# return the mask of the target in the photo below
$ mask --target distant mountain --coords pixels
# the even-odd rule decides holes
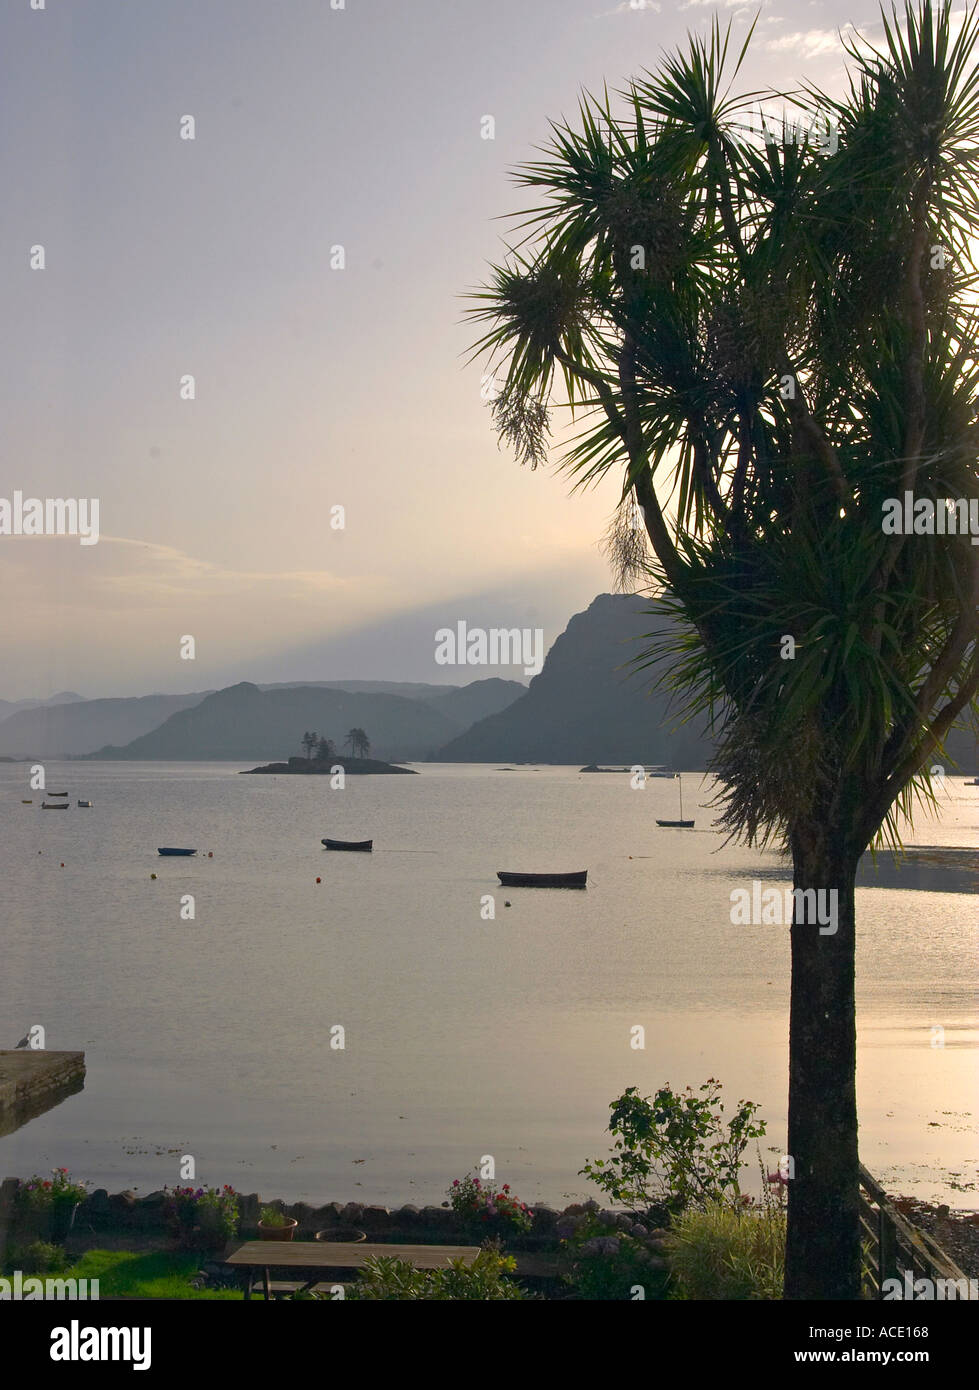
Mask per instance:
[[[439,694],[426,698],[430,706],[458,723],[463,728],[505,709],[527,693],[527,686],[517,681],[493,678],[473,682],[466,686],[448,690],[442,687]]]
[[[703,722],[676,727],[678,714],[667,690],[650,689],[656,670],[630,671],[628,663],[644,649],[643,635],[668,629],[670,619],[655,612],[653,599],[609,594],[598,596],[585,612],[575,615],[550,649],[540,674],[532,680],[526,693],[502,711],[483,718],[436,753],[437,760],[457,762],[531,762],[573,764],[662,764],[686,770],[702,770],[713,747]],[[955,728],[948,737],[944,761],[952,775],[979,773],[979,745],[975,731]]]
[[[110,742],[125,743],[155,728],[174,713],[201,702],[207,691],[182,695],[153,695],[141,697],[88,700],[79,699],[66,703],[47,703],[14,712],[0,723],[0,755],[49,757],[78,756],[88,754]]]
[[[353,693],[392,694],[412,699],[424,699],[435,698],[460,688],[452,685],[438,685],[422,683],[379,680],[342,680],[338,681],[291,681],[272,683],[256,683],[261,691],[301,688],[322,688],[342,690]]]
[[[60,692],[43,700],[34,698],[17,701],[9,701],[0,699],[0,722],[13,714],[22,710],[46,707],[84,701],[85,697],[73,692]]]
[[[339,752],[351,727],[363,727],[371,742],[371,756],[387,761],[422,760],[461,730],[461,724],[423,702],[389,694],[355,693],[319,686],[290,687],[263,691],[250,682],[243,682],[210,695],[195,706],[174,714],[157,728],[123,747],[104,748],[94,756],[118,759],[205,760],[279,760],[296,753],[303,733],[309,730],[333,740]]]
[[[679,716],[668,708],[668,693],[649,689],[654,673],[650,670],[635,672],[627,664],[643,650],[642,635],[667,628],[668,619],[651,613],[653,600],[632,595],[599,595],[585,612],[575,615],[549,651],[541,673],[532,680],[526,693],[502,711],[483,719],[441,749],[436,758],[443,761],[512,762],[663,764],[690,770],[704,768],[711,747],[703,726],[684,725],[672,732]]]

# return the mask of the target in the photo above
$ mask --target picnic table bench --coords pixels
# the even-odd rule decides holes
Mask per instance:
[[[479,1254],[479,1246],[402,1245],[362,1242],[340,1243],[309,1241],[278,1242],[252,1241],[244,1244],[224,1261],[228,1264],[242,1268],[246,1277],[244,1297],[249,1299],[257,1283],[261,1284],[266,1300],[272,1297],[270,1270],[294,1270],[297,1291],[306,1292],[324,1280],[324,1271],[357,1272],[369,1256],[392,1256],[410,1262],[416,1269],[429,1270],[446,1266],[450,1260],[463,1258],[468,1264]]]
[[[326,1279],[326,1270],[349,1274],[358,1271],[370,1256],[394,1257],[408,1262],[421,1271],[446,1267],[451,1260],[462,1259],[468,1264],[481,1252],[478,1246],[388,1244],[365,1242],[338,1243],[311,1241],[276,1242],[266,1241],[249,1241],[225,1258],[225,1263],[241,1269],[245,1278],[244,1298],[250,1299],[256,1286],[262,1287],[265,1300],[271,1300],[275,1293],[290,1291],[309,1292],[319,1283],[343,1281]],[[517,1254],[517,1274],[540,1278],[552,1277],[557,1272],[557,1261],[549,1257]],[[273,1285],[271,1270],[292,1271],[293,1279],[284,1285]]]

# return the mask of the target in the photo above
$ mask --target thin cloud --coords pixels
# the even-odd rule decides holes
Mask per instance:
[[[624,1],[611,10],[600,13],[596,18],[601,19],[624,13],[640,13],[644,12],[661,13],[662,5],[655,0],[642,0],[636,3],[629,3],[629,0]]]
[[[798,31],[767,40],[764,46],[770,52],[796,52],[807,58],[815,57],[843,51],[843,38],[857,36],[854,26],[848,24],[840,31],[817,29],[806,31]]]

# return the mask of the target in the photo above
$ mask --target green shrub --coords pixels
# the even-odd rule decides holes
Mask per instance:
[[[702,1209],[690,1207],[677,1217],[666,1241],[673,1282],[671,1297],[694,1300],[780,1300],[782,1296],[786,1222],[784,1209],[769,1201],[762,1206],[747,1206],[737,1209],[722,1203],[712,1203]]]
[[[624,1221],[615,1220],[614,1214],[590,1211],[580,1217],[564,1218],[558,1224],[558,1233],[564,1236],[562,1243],[563,1277],[582,1299],[595,1301],[634,1300],[640,1287],[644,1299],[664,1298],[668,1276],[657,1239],[651,1237],[649,1227],[625,1217]]]
[[[283,1212],[274,1206],[262,1206],[260,1214],[260,1221],[263,1226],[268,1229],[285,1227],[286,1223],[286,1218]]]
[[[515,1270],[515,1260],[493,1249],[482,1249],[468,1266],[462,1258],[450,1261],[445,1268],[425,1271],[414,1268],[409,1262],[393,1257],[371,1257],[366,1260],[358,1279],[345,1296],[350,1301],[432,1301],[436,1300],[489,1301],[526,1299],[530,1296],[517,1284],[504,1277]]]
[[[589,1161],[581,1171],[617,1202],[623,1202],[637,1210],[662,1202],[674,1213],[691,1203],[740,1202],[739,1173],[746,1144],[765,1133],[764,1121],[753,1122],[758,1103],[741,1100],[731,1118],[725,1121],[720,1082],[712,1077],[695,1092],[690,1088],[676,1093],[666,1084],[650,1099],[639,1095],[636,1087],[629,1087],[612,1105],[608,1131],[616,1138],[609,1159]]]
[[[13,1252],[10,1259],[11,1268],[17,1268],[25,1274],[59,1274],[69,1267],[70,1261],[63,1247],[57,1244],[39,1240]]]

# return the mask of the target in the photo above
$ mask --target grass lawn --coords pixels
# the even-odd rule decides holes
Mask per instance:
[[[162,1251],[141,1252],[94,1249],[86,1252],[60,1277],[99,1279],[99,1298],[182,1300],[239,1301],[244,1297],[241,1291],[228,1289],[200,1290],[192,1287],[190,1282],[208,1257]]]

